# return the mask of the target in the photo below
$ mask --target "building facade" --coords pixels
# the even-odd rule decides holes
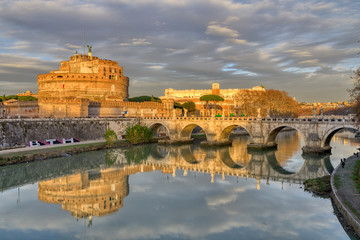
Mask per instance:
[[[194,102],[196,107],[196,115],[204,116],[212,114],[218,114],[228,116],[232,113],[236,114],[236,107],[242,104],[241,96],[243,91],[250,91],[254,92],[259,91],[265,91],[264,87],[256,86],[251,89],[220,89],[220,83],[213,83],[211,89],[205,89],[197,90],[193,89],[189,90],[176,90],[171,88],[165,90],[165,95],[160,97],[162,99],[173,99],[174,101],[182,104],[189,101]],[[218,95],[224,98],[224,102],[209,103],[207,107],[205,101],[200,101],[200,97],[211,94],[214,95]]]

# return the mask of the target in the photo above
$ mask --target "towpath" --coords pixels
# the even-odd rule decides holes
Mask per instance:
[[[354,229],[360,237],[360,193],[356,187],[355,183],[353,179],[353,173],[356,163],[360,161],[360,156],[353,155],[346,159],[344,169],[340,164],[336,169],[334,175],[333,185],[333,189],[334,197],[339,199],[341,207],[337,204],[339,209],[343,214],[347,218],[340,208],[344,208],[347,215],[350,216],[351,220],[347,219],[350,224],[352,225]]]

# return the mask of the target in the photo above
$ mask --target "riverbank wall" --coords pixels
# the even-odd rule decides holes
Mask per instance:
[[[340,164],[334,169],[334,170],[331,175],[331,179],[332,197],[339,211],[346,220],[353,228],[356,233],[360,236],[360,222],[358,217],[350,210],[348,206],[346,206],[344,199],[342,199],[335,185],[335,176],[338,170],[339,170]],[[350,178],[351,180],[351,176],[346,176]],[[351,197],[355,197],[357,196],[353,196]]]
[[[109,128],[115,131],[119,139],[124,135],[127,127],[139,123],[139,118],[68,118],[66,119],[4,119],[0,120],[0,150],[10,148],[23,147],[28,145],[29,141],[44,141],[48,139],[57,139],[61,140],[64,138],[75,138],[81,141],[96,140],[100,140],[104,139],[105,132]]]

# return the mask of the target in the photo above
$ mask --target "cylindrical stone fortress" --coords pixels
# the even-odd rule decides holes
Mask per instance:
[[[99,57],[75,54],[74,56],[71,56],[70,60],[62,62],[59,70],[51,71],[50,73],[38,75],[38,93],[39,103],[43,100],[45,101],[52,98],[67,97],[83,98],[92,101],[102,101],[109,97],[114,97],[122,99],[128,99],[128,94],[129,78],[123,75],[123,67],[120,67],[118,63],[114,61],[101,59],[97,58]]]

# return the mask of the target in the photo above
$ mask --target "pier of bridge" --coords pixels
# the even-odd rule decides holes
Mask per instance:
[[[145,117],[140,120],[141,124],[148,126],[156,135],[161,128],[165,128],[169,139],[167,143],[174,143],[189,142],[193,129],[197,126],[202,128],[206,136],[207,141],[202,143],[204,145],[218,145],[231,144],[229,137],[234,128],[240,127],[246,130],[250,137],[248,148],[255,149],[277,148],[275,140],[278,133],[285,128],[291,128],[296,130],[303,136],[305,144],[302,151],[306,154],[311,153],[321,154],[331,152],[330,140],[339,131],[343,129],[351,129],[358,130],[358,125],[356,120],[350,116],[343,116],[341,117],[324,117],[302,118],[282,118],[230,117]]]

